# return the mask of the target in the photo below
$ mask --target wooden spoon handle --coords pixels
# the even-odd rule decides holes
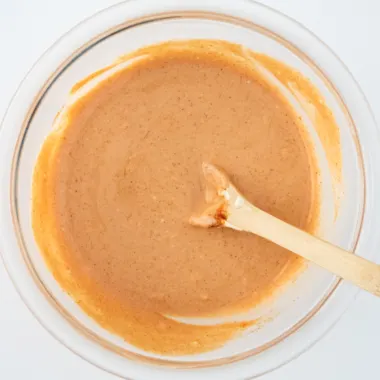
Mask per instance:
[[[254,206],[244,199],[243,204],[230,208],[226,225],[236,229],[251,232],[275,243],[322,267],[344,279],[349,281],[375,295],[380,297],[380,266],[324,241],[309,234],[293,226],[286,223]]]

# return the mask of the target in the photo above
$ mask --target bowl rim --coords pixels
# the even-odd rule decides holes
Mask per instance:
[[[103,10],[88,18],[70,30],[45,52],[32,68],[26,76],[11,101],[3,120],[0,132],[0,147],[3,147],[7,131],[11,128],[15,118],[14,115],[19,108],[22,92],[28,91],[28,82],[35,72],[39,70],[46,64],[50,67],[55,67],[56,69],[45,82],[41,89],[40,87],[41,81],[33,85],[38,90],[35,96],[33,90],[33,101],[31,105],[27,104],[27,111],[24,119],[19,137],[25,134],[28,122],[32,117],[35,110],[42,98],[42,94],[46,92],[53,81],[68,65],[82,53],[94,44],[120,30],[152,20],[157,20],[174,16],[179,13],[183,14],[187,12],[186,17],[200,17],[204,11],[209,15],[232,19],[228,11],[232,13],[237,9],[237,2],[243,7],[252,7],[253,10],[259,13],[274,15],[299,29],[316,43],[320,45],[335,61],[338,66],[345,72],[346,76],[351,82],[351,86],[358,95],[361,105],[360,112],[366,110],[368,124],[375,132],[379,141],[379,133],[369,106],[361,90],[348,70],[335,54],[322,42],[315,36],[298,23],[280,13],[264,5],[248,0],[236,0],[233,5],[227,5],[227,1],[222,1],[211,0],[205,8],[209,8],[203,11],[198,11],[191,9],[190,3],[194,6],[198,1],[184,0],[181,6],[190,8],[186,9],[162,12],[156,12],[152,11],[152,4],[144,0],[130,0],[125,2],[117,4]],[[29,296],[27,296],[26,283],[22,283],[19,278],[16,267],[20,264],[21,260],[14,260],[11,254],[17,245],[11,244],[4,239],[4,235],[0,238],[1,249],[3,261],[11,279],[23,300],[32,313],[47,330],[59,341],[71,350],[83,358],[99,367],[117,375],[121,373],[116,373],[100,363],[105,361],[99,361],[95,360],[95,356],[83,352],[89,347],[79,349],[72,343],[68,337],[63,337],[61,332],[54,328],[52,323],[48,324],[46,320],[47,317],[36,308],[37,300],[31,301]],[[303,319],[284,334],[277,338],[262,349],[266,349],[278,343],[298,330],[319,311],[328,300],[330,301],[333,294],[336,296],[336,290],[348,289],[350,294],[346,296],[347,300],[344,308],[342,307],[335,320],[319,333],[319,337],[305,344],[302,350],[295,352],[276,366],[255,376],[261,375],[291,360],[303,352],[318,340],[333,324],[344,311],[350,302],[358,292],[358,290],[337,280],[328,293],[324,296],[322,300],[307,317]],[[5,226],[5,229],[14,235],[14,238],[22,252],[22,243],[20,244],[20,231],[15,233],[9,223],[10,220],[17,221],[14,205],[15,174],[17,169],[17,161],[15,159],[21,148],[22,144],[22,139],[18,138],[14,152],[12,162],[12,166],[9,171],[3,169],[0,173],[7,182],[11,179],[11,187],[1,195],[7,195],[6,199],[11,200],[9,208],[3,204],[0,210],[0,226]],[[121,24],[114,25],[99,34],[99,26],[96,21],[106,16],[108,17],[122,9],[127,10],[137,4],[141,5],[139,11],[146,16],[131,18]],[[71,49],[71,44],[69,40],[73,40],[82,29],[81,40],[86,38],[86,42],[73,51]],[[178,7],[176,0],[165,0],[161,4],[157,4],[156,8],[161,6],[165,3],[172,7]],[[260,25],[256,24],[251,20],[238,17],[240,22],[247,24],[254,25],[261,29],[265,29]],[[183,362],[180,363],[173,361],[172,365],[176,367],[181,363],[181,368],[190,368],[194,367],[194,363],[190,366],[183,367]],[[234,360],[240,360],[247,359],[245,353],[240,355]],[[10,152],[5,149],[0,149],[0,151],[9,157]],[[50,299],[56,309],[61,307],[54,300]],[[62,62],[62,56],[68,51],[70,55]],[[160,360],[153,359],[149,359],[149,363],[155,362],[159,364]],[[214,365],[228,364],[218,360]],[[195,363],[195,368],[200,369],[199,363]],[[380,203],[376,202],[377,207],[380,211]],[[7,213],[7,218],[2,217],[3,213]],[[92,38],[88,39],[88,34],[92,34]],[[332,86],[334,90],[339,94],[339,91]],[[27,260],[24,264],[31,265]],[[214,12],[209,10],[214,6]],[[59,59],[57,52],[60,49]],[[363,202],[367,205],[368,199]],[[3,249],[9,247],[12,245],[11,249]],[[39,289],[44,285],[40,283]],[[47,290],[42,288],[43,292],[47,292]],[[218,12],[215,12],[216,4],[217,8]],[[296,49],[302,52],[296,45]],[[273,31],[268,32],[273,35]],[[167,364],[166,359],[163,363]],[[223,4],[224,8],[219,6]],[[314,60],[307,58],[312,62]],[[138,359],[144,359],[144,356]],[[376,153],[372,152],[372,156]],[[292,45],[288,40],[289,45]]]

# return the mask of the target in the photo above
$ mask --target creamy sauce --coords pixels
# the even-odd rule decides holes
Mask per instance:
[[[191,227],[187,222],[204,190],[200,170],[202,161],[212,162],[225,169],[247,198],[258,207],[311,233],[317,223],[319,207],[317,174],[314,152],[300,119],[279,91],[252,67],[252,56],[272,71],[280,72],[283,80],[294,72],[278,61],[249,52],[239,46],[218,41],[180,41],[147,47],[122,58],[113,65],[91,75],[73,88],[71,99],[57,117],[53,131],[44,143],[35,168],[33,192],[33,229],[41,251],[56,279],[87,313],[104,327],[144,350],[171,355],[188,354],[207,351],[219,347],[238,332],[256,322],[252,321],[205,326],[177,322],[170,316],[213,316],[241,312],[265,300],[300,269],[302,259],[259,237],[226,229],[204,230]],[[307,88],[307,80],[299,75],[291,80],[309,96],[315,96]]]

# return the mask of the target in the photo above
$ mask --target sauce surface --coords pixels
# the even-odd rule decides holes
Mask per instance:
[[[204,191],[201,172],[202,161],[211,162],[223,168],[246,197],[259,208],[312,233],[318,214],[319,204],[314,153],[301,121],[281,93],[254,68],[240,46],[217,41],[181,41],[147,47],[120,59],[117,63],[92,75],[75,86],[71,95],[72,99],[57,117],[53,130],[44,143],[35,168],[33,191],[33,226],[37,242],[55,278],[89,315],[104,327],[142,349],[168,355],[188,354],[207,351],[220,346],[237,332],[254,323],[253,321],[206,326],[199,326],[178,322],[171,316],[213,316],[241,312],[268,298],[300,269],[303,261],[289,252],[259,237],[226,229],[201,229],[190,226],[188,220]],[[280,68],[284,65],[271,59],[270,64]]]

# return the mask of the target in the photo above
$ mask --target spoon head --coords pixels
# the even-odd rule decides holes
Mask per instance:
[[[194,215],[190,217],[189,222],[192,225],[206,228],[223,226],[227,219],[228,215],[227,211],[228,203],[225,196],[225,192],[229,185],[230,181],[225,173],[210,163],[202,163],[202,171],[206,184],[205,198],[206,208],[198,215]]]

